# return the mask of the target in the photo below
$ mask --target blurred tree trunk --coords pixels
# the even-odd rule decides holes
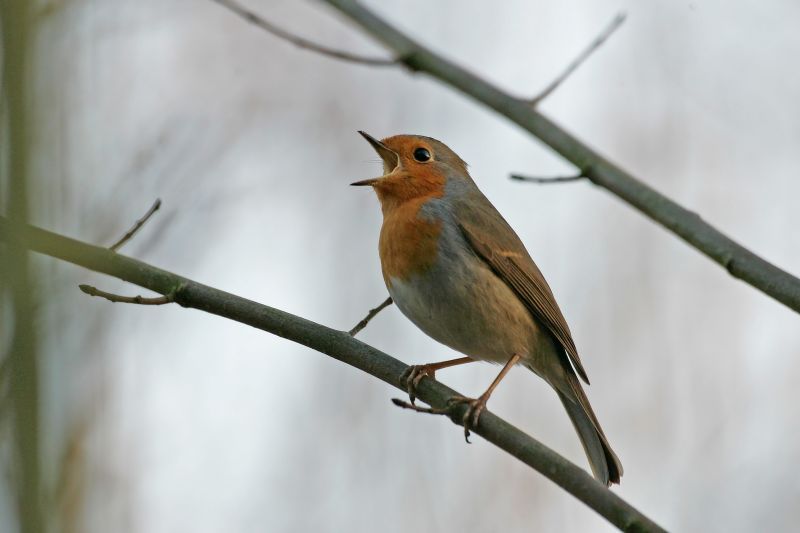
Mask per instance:
[[[11,340],[8,353],[4,356],[4,366],[8,383],[7,413],[11,416],[14,438],[13,459],[13,478],[16,486],[19,530],[25,533],[36,533],[44,530],[44,520],[42,512],[40,458],[40,406],[38,365],[34,317],[34,299],[27,251],[15,243],[9,241],[3,253],[3,296],[7,298],[11,312]],[[30,93],[30,55],[31,0],[2,0],[1,6],[3,55],[3,93],[5,110],[3,168],[6,174],[5,211],[10,219],[22,223],[28,220],[29,201],[28,192],[28,170],[31,141]]]

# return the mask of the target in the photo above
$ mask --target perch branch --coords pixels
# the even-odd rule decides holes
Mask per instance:
[[[697,214],[688,210],[652,188],[596,152],[524,101],[510,95],[492,84],[421,45],[354,0],[323,0],[328,4],[336,8],[395,54],[406,67],[416,72],[423,72],[456,89],[512,121],[539,139],[579,169],[589,169],[584,173],[592,183],[606,189],[676,235],[727,270],[731,275],[747,283],[796,311],[800,313],[800,280],[755,254],[707,223]]]
[[[0,215],[0,240],[112,276],[164,295],[174,295],[174,301],[182,306],[196,309],[237,321],[301,344],[355,367],[405,392],[406,382],[401,379],[408,367],[400,361],[354,338],[346,332],[332,329],[286,312],[221,291],[103,248],[62,236],[30,225],[14,224]],[[473,431],[550,479],[624,531],[664,531],[661,527],[617,495],[595,480],[590,474],[489,411],[484,411]],[[446,408],[448,400],[459,393],[434,380],[423,377],[416,390],[417,397],[435,408]],[[468,407],[460,406],[452,410],[451,420],[459,424]]]

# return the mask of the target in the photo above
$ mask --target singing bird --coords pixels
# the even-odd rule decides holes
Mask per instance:
[[[433,377],[436,370],[479,360],[505,365],[488,389],[476,399],[457,397],[452,400],[469,404],[463,422],[466,437],[476,425],[489,397],[508,371],[518,363],[534,372],[553,387],[564,406],[581,440],[595,478],[604,484],[619,483],[623,469],[600,426],[577,376],[589,383],[568,326],[545,279],[515,232],[479,189],[468,172],[466,163],[442,142],[426,136],[399,135],[378,140],[363,132],[359,132],[382,158],[384,175],[351,184],[373,187],[384,215],[378,244],[383,277],[389,293],[401,312],[428,336],[468,356],[441,362],[415,366],[404,377],[413,404],[414,390],[424,376]]]

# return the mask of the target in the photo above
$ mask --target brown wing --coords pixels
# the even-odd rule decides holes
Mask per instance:
[[[488,238],[476,227],[462,221],[459,225],[466,239],[472,248],[509,287],[516,292],[531,312],[550,332],[565,350],[578,375],[588,384],[589,380],[580,359],[568,326],[557,304],[550,288],[540,271],[528,254],[510,250],[496,250],[489,244],[493,241]]]

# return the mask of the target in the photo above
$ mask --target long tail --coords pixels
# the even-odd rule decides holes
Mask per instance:
[[[571,375],[570,384],[571,391],[576,395],[572,398],[558,389],[555,389],[564,406],[578,434],[590,464],[594,477],[607,486],[613,483],[619,483],[623,472],[622,466],[618,458],[611,448],[602,430],[583,390],[581,385],[575,377]]]

